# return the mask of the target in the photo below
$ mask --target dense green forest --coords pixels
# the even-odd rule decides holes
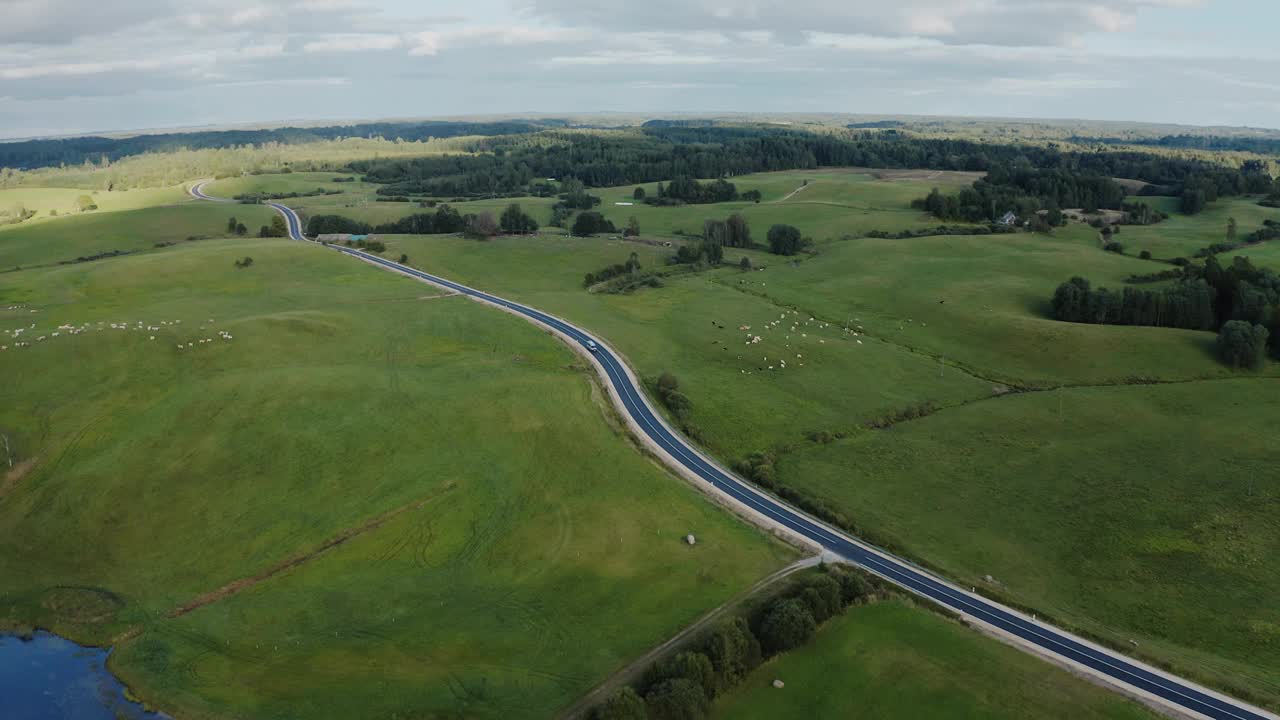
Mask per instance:
[[[1094,137],[1071,137],[1070,142],[1085,144],[1099,144],[1145,146],[1175,149],[1186,149],[1219,152],[1249,152],[1267,155],[1280,155],[1280,138],[1260,138],[1205,135],[1177,134],[1153,138]]]
[[[479,123],[438,121],[407,123],[368,123],[305,128],[287,127],[275,129],[208,131],[144,135],[120,138],[92,136],[57,139],[43,139],[0,143],[0,167],[21,168],[25,169],[117,160],[124,157],[146,153],[231,147],[269,143],[299,144],[350,137],[378,137],[390,140],[418,141],[427,139],[475,135],[496,136],[536,132],[551,127],[562,127],[568,124],[561,120],[513,121]]]
[[[480,154],[360,161],[351,164],[368,181],[385,185],[377,191],[382,195],[451,197],[510,196],[534,193],[549,178],[573,178],[592,188],[688,178],[724,178],[752,172],[829,167],[916,168],[988,172],[988,176],[954,200],[940,217],[973,221],[992,220],[1007,210],[1055,207],[1120,208],[1126,193],[1111,177],[1132,178],[1150,183],[1148,194],[1174,195],[1191,192],[1204,203],[1222,196],[1271,192],[1275,185],[1263,164],[1252,160],[1237,169],[1201,160],[1130,151],[1077,153],[1050,146],[991,144],[966,140],[917,138],[891,131],[818,134],[773,128],[648,123],[637,133],[588,133],[559,130],[524,135],[489,138],[480,143]],[[694,202],[733,192],[723,185],[688,192]]]

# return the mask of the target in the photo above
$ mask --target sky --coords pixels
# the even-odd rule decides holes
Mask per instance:
[[[0,138],[244,123],[535,113],[642,113],[804,112],[1064,118],[1280,128],[1280,4],[1274,0],[525,0],[110,0],[0,0]]]

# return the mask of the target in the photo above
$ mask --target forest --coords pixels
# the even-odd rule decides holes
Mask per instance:
[[[1201,160],[1130,151],[1077,153],[1052,146],[990,144],[968,140],[916,138],[892,131],[819,134],[773,128],[646,123],[639,133],[592,133],[562,130],[488,138],[480,143],[480,154],[358,161],[350,166],[369,182],[384,184],[377,192],[388,196],[489,197],[531,193],[548,178],[574,178],[588,187],[603,187],[687,178],[728,178],[745,173],[825,167],[914,168],[988,172],[988,176],[965,197],[956,197],[954,219],[992,219],[1010,208],[991,209],[994,204],[1120,207],[1125,193],[1110,177],[1132,178],[1149,183],[1149,194],[1178,195],[1187,190],[1204,193],[1206,199],[1246,193],[1268,193],[1276,187],[1264,164],[1252,160],[1234,168]]]
[[[1127,287],[1120,291],[1094,287],[1086,278],[1075,277],[1059,286],[1052,299],[1053,317],[1062,321],[1098,324],[1141,325],[1203,330],[1219,330],[1234,320],[1267,329],[1271,339],[1269,349],[1280,358],[1280,275],[1269,269],[1255,267],[1247,257],[1235,256],[1229,266],[1224,267],[1215,255],[1210,255],[1202,268],[1195,266],[1184,267],[1182,278],[1168,287],[1153,289]]]
[[[390,140],[418,141],[427,139],[477,135],[496,136],[536,132],[547,128],[565,126],[564,121],[550,120],[531,121],[513,120],[481,123],[441,121],[406,123],[367,123],[304,128],[290,127],[270,129],[206,131],[141,135],[117,138],[94,136],[53,139],[41,139],[0,143],[0,167],[25,169],[116,160],[134,155],[182,150],[211,149],[273,143],[290,145],[353,137],[378,137]]]

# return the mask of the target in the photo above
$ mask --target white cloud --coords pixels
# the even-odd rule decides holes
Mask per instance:
[[[1128,87],[1127,83],[1118,79],[1103,77],[1066,74],[1058,74],[1045,77],[1028,78],[1024,77],[994,77],[984,86],[987,92],[998,95],[1008,95],[1042,97],[1063,95],[1070,92],[1085,90],[1116,89]]]
[[[818,32],[807,35],[809,44],[818,47],[857,51],[869,51],[880,52],[942,47],[942,43],[935,39],[911,36],[895,37],[882,37],[858,34],[850,35]]]
[[[683,54],[665,50],[641,51],[612,50],[580,55],[552,57],[548,62],[555,65],[705,65],[721,63],[729,59],[710,55],[699,55]],[[750,60],[739,60],[743,62],[755,62]]]
[[[253,6],[238,10],[231,14],[230,21],[233,26],[240,26],[264,22],[269,19],[275,17],[276,11],[271,8],[260,6]]]
[[[307,53],[330,52],[357,52],[395,49],[403,44],[402,36],[391,34],[335,34],[307,42],[302,46],[302,50]]]

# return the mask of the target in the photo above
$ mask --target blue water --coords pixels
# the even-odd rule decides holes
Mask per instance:
[[[37,632],[29,641],[10,635],[0,635],[0,719],[12,720],[162,720],[167,716],[144,711],[141,706],[126,699],[123,686],[105,667],[109,650],[83,647],[61,637],[45,632]]]

